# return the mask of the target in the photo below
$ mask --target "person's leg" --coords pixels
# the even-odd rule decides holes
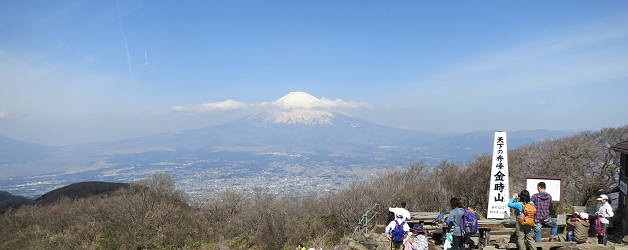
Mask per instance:
[[[524,228],[525,240],[524,239],[527,249],[534,250],[533,243],[535,240],[534,235],[534,231],[532,226],[528,226]]]
[[[534,226],[534,240],[537,242],[541,242],[542,223],[541,221],[537,221]]]
[[[549,220],[549,226],[551,226],[550,238],[557,239],[557,235],[558,227],[557,223],[550,217]]]
[[[396,250],[402,250],[403,248],[403,244],[401,243],[394,243],[393,241],[393,249]]]
[[[567,241],[574,241],[573,235],[573,231],[568,231],[567,234]]]
[[[515,222],[516,227],[516,231],[515,231],[517,239],[517,244],[518,250],[524,250],[526,249],[525,242],[524,243],[525,236],[523,232],[521,227],[523,227],[517,222]]]
[[[475,247],[475,243],[471,240],[471,235],[467,234],[465,234],[464,238],[464,242],[463,246],[467,247],[466,246],[468,243],[469,249],[473,249]]]
[[[464,240],[463,236],[453,236],[452,249],[453,250],[463,250],[464,248]]]
[[[607,228],[608,224],[602,224],[604,230],[603,239],[603,244],[606,245],[607,243],[607,238],[608,232],[607,233],[608,226]]]

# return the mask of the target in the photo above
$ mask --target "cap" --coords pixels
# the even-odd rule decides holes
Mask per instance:
[[[583,212],[579,214],[580,218],[585,219],[585,220],[589,218],[589,217],[588,213],[584,212]]]
[[[597,200],[601,200],[605,199],[608,200],[608,196],[604,194],[600,195],[597,199]]]

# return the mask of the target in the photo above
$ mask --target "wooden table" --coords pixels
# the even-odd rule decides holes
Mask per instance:
[[[478,248],[481,249],[490,244],[491,234],[498,233],[503,233],[510,234],[514,232],[515,225],[513,220],[505,220],[488,219],[484,220],[478,220],[478,229],[479,237]]]

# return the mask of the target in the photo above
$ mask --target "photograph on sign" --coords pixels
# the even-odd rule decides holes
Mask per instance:
[[[546,188],[545,192],[549,193],[552,197],[552,201],[556,202],[560,202],[562,198],[561,196],[562,192],[561,187],[562,189],[561,181],[560,177],[552,178],[554,177],[548,177],[546,178],[542,177],[536,178],[530,177],[526,179],[526,188],[530,193],[531,196],[538,193],[537,186],[539,182],[543,182],[546,184]]]

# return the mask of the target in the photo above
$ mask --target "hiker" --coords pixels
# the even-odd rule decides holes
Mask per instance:
[[[588,221],[588,214],[586,212],[580,213],[578,213],[574,220],[569,219],[566,223],[574,228],[573,233],[573,241],[576,241],[578,244],[587,243],[587,240],[589,228],[590,225]]]
[[[429,248],[428,240],[423,229],[423,225],[417,223],[414,227],[410,229],[411,236],[408,241],[411,245],[411,250],[428,250]]]
[[[535,217],[535,224],[534,228],[535,234],[535,242],[542,242],[541,236],[542,228],[545,225],[551,227],[549,242],[555,242],[557,237],[558,226],[556,222],[550,217],[550,209],[552,198],[550,194],[546,192],[546,184],[543,182],[539,182],[537,185],[537,189],[538,193],[534,194],[531,198],[531,200],[536,205],[537,211]]]
[[[596,221],[596,231],[598,239],[598,244],[602,244],[607,245],[607,231],[609,222],[609,218],[614,216],[613,210],[608,200],[608,195],[602,194],[596,199],[600,202],[600,206],[595,214],[599,217]]]
[[[393,218],[397,218],[395,217],[400,214],[403,215],[403,220],[406,221],[410,220],[411,218],[411,216],[409,212],[405,207],[406,207],[406,203],[407,202],[403,201],[400,203],[400,207],[391,207],[389,208],[389,212],[391,212],[395,215],[394,216]]]
[[[306,250],[306,249],[302,243],[300,243],[298,244],[296,249],[299,250]]]
[[[403,246],[404,241],[410,229],[407,223],[403,219],[403,214],[398,214],[395,220],[391,221],[385,229],[385,233],[389,241],[391,241],[391,248],[394,249],[401,250]]]
[[[468,244],[469,245],[469,249],[474,249],[475,247],[475,243],[471,240],[471,236],[476,233],[477,233],[478,229],[478,224],[477,215],[475,214],[475,210],[471,207],[467,207],[467,208],[463,216],[461,228],[463,231],[464,236],[463,239],[463,246],[467,245]]]
[[[515,223],[516,227],[517,242],[517,246],[519,250],[531,249],[535,249],[532,245],[534,239],[533,232],[533,228],[535,224],[534,220],[536,212],[536,207],[534,206],[534,202],[530,201],[530,196],[529,191],[525,190],[521,190],[520,194],[514,193],[508,204],[508,207],[515,208],[517,212],[517,223]]]
[[[464,233],[461,228],[463,217],[465,210],[463,207],[462,202],[457,198],[455,197],[450,199],[450,205],[452,209],[449,214],[449,217],[451,222],[453,239],[452,240],[452,250],[460,250],[464,249]]]

